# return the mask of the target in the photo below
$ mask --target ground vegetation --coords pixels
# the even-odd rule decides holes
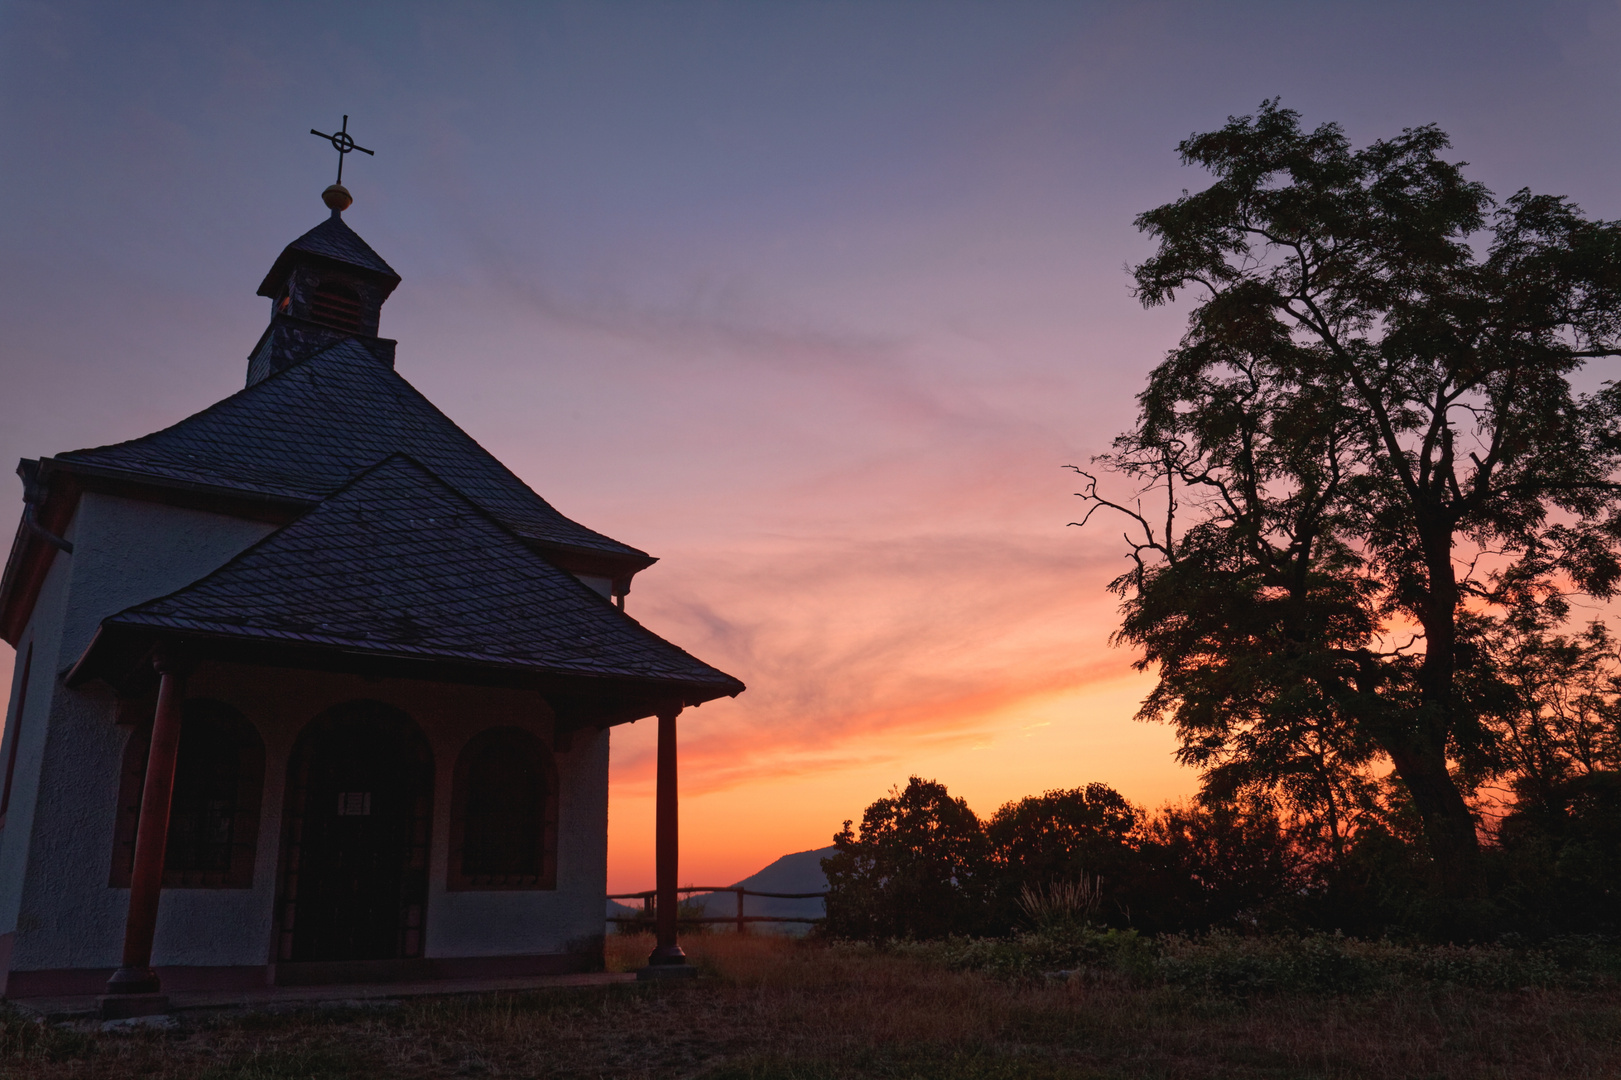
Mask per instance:
[[[253,1013],[180,1014],[173,1027],[101,1031],[99,1026],[41,1024],[13,1013],[0,1020],[0,1076],[57,1080],[146,1076],[178,1080],[334,1080],[365,1077],[703,1078],[707,1080],[826,1080],[870,1077],[945,1080],[1048,1080],[1052,1078],[1234,1078],[1411,1076],[1565,1078],[1610,1076],[1621,1070],[1621,995],[1570,956],[1544,961],[1508,950],[1408,950],[1399,957],[1362,954],[1329,941],[1303,942],[1293,952],[1230,937],[1095,962],[1085,971],[1013,973],[953,942],[896,948],[717,933],[694,939],[689,949],[706,976],[685,984],[630,984],[578,991],[429,998],[380,1007]],[[632,967],[646,958],[651,938],[610,937],[612,967]]]

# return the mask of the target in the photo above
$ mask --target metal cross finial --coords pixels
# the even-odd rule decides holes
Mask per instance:
[[[337,182],[341,186],[344,158],[349,152],[357,150],[373,157],[375,151],[359,146],[347,132],[347,114],[343,118],[343,125],[339,132],[328,135],[311,128],[310,133],[329,140],[333,147],[340,153]]]

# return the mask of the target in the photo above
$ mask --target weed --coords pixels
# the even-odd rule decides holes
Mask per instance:
[[[1088,924],[1094,919],[1102,901],[1101,878],[1082,873],[1072,882],[1053,882],[1045,888],[1024,884],[1018,902],[1022,912],[1038,928]]]
[[[195,1075],[198,1080],[343,1080],[356,1075],[359,1062],[354,1054],[335,1048],[322,1048],[314,1050],[272,1050],[248,1054],[225,1063],[206,1068]]]
[[[86,1059],[95,1053],[98,1044],[92,1036],[77,1030],[47,1023],[8,1006],[0,1005],[0,1062],[12,1063],[33,1062],[61,1062]]]

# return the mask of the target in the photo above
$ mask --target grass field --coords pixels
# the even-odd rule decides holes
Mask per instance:
[[[1014,979],[949,969],[925,954],[836,948],[775,938],[712,934],[683,942],[708,976],[693,982],[628,985],[585,991],[417,1000],[380,1009],[183,1016],[173,1029],[114,1032],[47,1026],[8,1013],[0,1030],[0,1075],[8,1077],[137,1077],[281,1080],[351,1077],[698,1077],[731,1080],[840,1078],[1257,1077],[1621,1077],[1621,994],[1615,987],[1491,990],[1436,982],[1350,996],[1312,993],[1214,994],[1120,978]],[[610,938],[609,967],[634,968],[651,948],[646,938]]]

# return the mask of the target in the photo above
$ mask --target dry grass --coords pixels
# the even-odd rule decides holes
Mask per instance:
[[[1096,915],[1102,900],[1102,878],[1081,874],[1078,880],[1073,882],[1054,882],[1045,888],[1027,884],[1023,886],[1018,903],[1021,910],[1037,926],[1061,922],[1085,922]]]
[[[1498,993],[1447,988],[1360,999],[1264,997],[1243,1001],[1202,999],[1117,982],[1034,985],[945,970],[916,958],[717,932],[683,943],[711,977],[688,983],[645,984],[576,992],[420,1000],[390,1009],[190,1018],[173,1030],[107,1034],[45,1028],[9,1017],[0,1033],[0,1076],[321,1080],[339,1077],[681,1077],[819,1080],[848,1077],[927,1078],[1171,1077],[1621,1077],[1621,993],[1544,990]],[[645,938],[610,938],[610,967],[638,965],[652,944]]]

